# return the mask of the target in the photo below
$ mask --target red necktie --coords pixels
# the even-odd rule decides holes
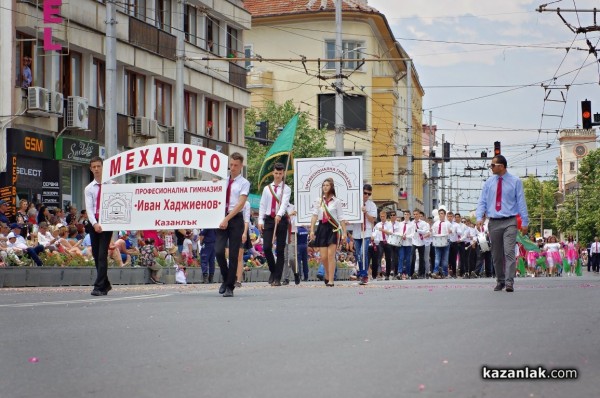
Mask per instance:
[[[386,242],[386,236],[384,230],[383,232],[384,224],[382,224],[382,236],[383,242]]]
[[[271,217],[275,217],[276,201],[276,195],[278,186],[276,184],[274,187],[274,194],[272,195],[271,208]]]
[[[96,183],[96,184],[98,187],[98,191],[96,201],[96,211],[95,216],[98,223],[100,222],[99,218],[100,212],[99,214],[101,201],[102,184]]]
[[[407,226],[406,222],[405,221],[403,231],[403,236],[405,234]]]
[[[226,204],[225,213],[227,214],[229,210],[230,197],[231,193],[231,187],[234,180],[231,178],[230,177],[228,184],[226,192]]]
[[[438,234],[442,235],[441,234],[441,231],[443,222],[440,222],[438,230]]]
[[[499,176],[498,180],[496,196],[496,208],[495,206],[496,211],[500,211],[501,210],[502,190],[502,182],[503,178]]]

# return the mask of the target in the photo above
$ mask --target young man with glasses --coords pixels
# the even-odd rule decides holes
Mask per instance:
[[[391,246],[391,261],[388,263],[386,258],[386,273],[385,280],[389,280],[389,278],[393,271],[395,276],[396,271],[398,267],[398,246]],[[390,220],[387,221],[384,226],[384,232],[389,236],[395,234],[399,234],[400,230],[400,222],[397,221],[397,214],[395,210],[390,213]]]
[[[522,221],[521,231],[525,235],[528,231],[528,214],[522,182],[519,178],[507,172],[507,162],[505,157],[497,154],[490,165],[493,175],[485,181],[477,207],[476,214],[478,227],[483,226],[483,215],[487,214],[489,221],[488,227],[491,244],[492,259],[496,274],[497,284],[493,291],[502,291],[505,287],[507,292],[514,292],[514,279],[516,275],[516,263],[515,250],[517,231],[517,223],[516,216],[520,214]]]
[[[363,214],[363,223],[354,223],[349,225],[349,231],[352,231],[352,235],[354,239],[355,255],[359,268],[357,276],[360,284],[364,285],[368,283],[368,275],[369,253],[368,249],[374,225],[375,220],[377,216],[377,208],[374,202],[370,199],[372,194],[372,186],[366,183],[363,187],[363,198],[361,210]]]

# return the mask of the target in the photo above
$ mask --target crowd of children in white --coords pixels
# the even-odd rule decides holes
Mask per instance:
[[[479,231],[472,221],[448,211],[443,242],[436,241],[436,228],[442,231],[438,220],[413,217],[407,211],[400,222],[395,211],[383,211],[373,228],[368,249],[364,251],[372,279],[458,278],[494,277],[494,269],[490,253],[490,243],[487,237],[487,222]],[[0,222],[0,266],[42,265],[54,256],[79,260],[93,264],[90,239],[85,232],[86,215],[72,206],[67,214],[60,209],[50,210],[42,206],[33,206],[22,200],[12,223]],[[161,269],[166,266],[176,268],[176,283],[186,284],[186,267],[201,267],[204,283],[213,283],[215,268],[215,230],[188,230],[119,231],[109,249],[109,257],[113,267],[144,266],[152,270],[151,281],[160,284]],[[599,273],[600,243],[597,238],[589,247],[582,247],[571,237],[560,243],[554,235],[527,245],[517,243],[518,275],[535,277],[544,276],[581,275],[581,267],[587,267],[589,272]],[[299,262],[299,272],[305,282],[309,277],[309,263],[316,267],[320,263],[318,250],[312,250],[307,240],[308,232],[305,226],[294,226],[289,235]],[[251,224],[248,233],[250,241],[240,259],[240,271],[266,266],[259,229]],[[350,234],[338,247],[337,264],[352,269],[355,278],[357,268],[355,244],[365,243],[361,240],[355,241]],[[449,255],[447,259],[435,259],[436,245],[448,245]],[[243,272],[238,272],[238,287],[243,280]],[[285,274],[283,284],[290,283]],[[421,245],[426,250],[418,250]]]

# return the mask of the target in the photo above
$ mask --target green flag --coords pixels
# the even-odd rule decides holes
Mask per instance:
[[[293,145],[299,117],[299,113],[296,113],[286,125],[267,153],[260,169],[258,179],[258,188],[259,190],[267,178],[272,175],[273,171],[272,169],[274,163],[279,162],[289,165],[287,171],[288,175],[293,173],[292,166],[293,162],[292,161],[293,157],[292,152]]]
[[[536,244],[530,240],[527,236],[525,236],[519,231],[516,239],[517,243],[521,243],[525,249],[525,250],[530,251],[540,252],[541,251],[537,244]]]
[[[521,257],[519,257],[518,262],[518,267],[519,273],[521,277],[526,277],[527,275],[526,271],[525,262],[523,258]]]
[[[536,266],[541,267],[545,272],[546,268],[546,257],[542,256],[540,256],[536,261]]]
[[[577,265],[575,270],[575,274],[578,276],[582,276],[582,268],[581,261],[579,258],[577,261]]]

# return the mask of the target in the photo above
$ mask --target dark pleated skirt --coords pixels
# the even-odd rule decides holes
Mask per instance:
[[[333,244],[337,245],[339,240],[340,232],[333,232],[333,226],[329,223],[319,223],[315,236],[315,242],[314,247],[327,247]]]

